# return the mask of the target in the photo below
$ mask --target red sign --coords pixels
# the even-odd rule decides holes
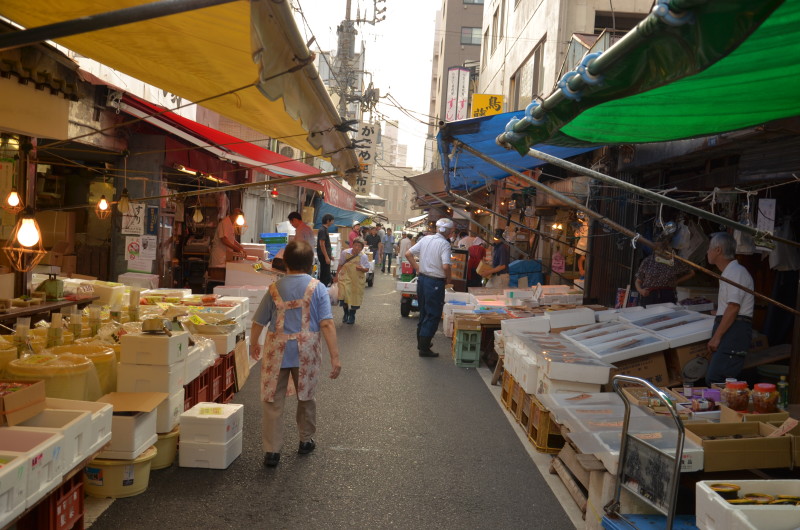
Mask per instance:
[[[332,178],[323,180],[322,183],[324,191],[324,198],[325,202],[331,205],[345,210],[352,211],[355,209],[355,193],[344,188],[339,182]]]

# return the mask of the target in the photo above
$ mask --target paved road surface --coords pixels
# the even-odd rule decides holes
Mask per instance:
[[[399,313],[399,295],[390,276],[378,273],[374,287],[368,290],[354,326],[341,325],[341,309],[334,309],[343,368],[339,380],[324,379],[318,393],[317,451],[304,457],[296,454],[298,440],[294,420],[294,402],[287,399],[286,440],[279,468],[262,468],[258,374],[256,370],[235,402],[245,404],[243,454],[225,471],[173,467],[151,472],[149,489],[139,496],[115,501],[92,526],[93,530],[115,529],[230,528],[539,528],[552,530],[574,528],[560,504],[542,478],[517,435],[476,370],[455,367],[449,353],[449,340],[437,333],[433,348],[442,355],[436,359],[418,358],[415,339],[416,313],[404,320]]]

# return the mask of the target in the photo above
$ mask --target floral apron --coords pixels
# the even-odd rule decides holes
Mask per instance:
[[[286,302],[281,297],[275,284],[270,285],[269,290],[277,311],[277,318],[274,332],[268,332],[265,342],[265,357],[262,362],[261,373],[261,398],[265,403],[274,401],[279,376],[286,343],[290,340],[297,340],[299,355],[299,363],[297,393],[299,400],[310,400],[314,398],[321,364],[321,350],[318,332],[310,332],[310,309],[312,296],[319,281],[312,278],[305,291],[303,298]],[[302,313],[301,332],[286,334],[284,330],[285,311],[301,307]],[[290,376],[287,395],[293,394],[293,382]]]
[[[339,299],[349,306],[361,307],[365,290],[365,283],[366,277],[365,273],[358,271],[355,266],[360,265],[360,257],[353,258],[342,267],[338,274],[339,276]]]

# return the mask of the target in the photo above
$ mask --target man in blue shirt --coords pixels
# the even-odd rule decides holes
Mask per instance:
[[[509,272],[508,268],[510,261],[510,248],[504,237],[504,233],[503,229],[496,229],[493,241],[492,263],[493,267],[485,272],[484,275],[489,277],[486,287],[498,289],[509,287]]]

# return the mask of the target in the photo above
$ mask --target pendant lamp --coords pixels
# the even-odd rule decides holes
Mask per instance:
[[[277,187],[273,187],[271,191],[271,196],[274,197],[278,197],[279,195],[279,191],[278,193]]]
[[[102,220],[106,219],[111,213],[110,206],[104,194],[100,199],[97,203],[95,207],[95,213],[98,218]]]
[[[42,241],[41,232],[31,209],[26,208],[20,217],[11,234],[7,240],[3,250],[12,266],[16,271],[27,272],[34,268],[43,258],[46,254]]]
[[[237,216],[234,221],[234,227],[238,235],[240,235],[246,231],[247,227],[246,221],[244,215],[240,213]]]

